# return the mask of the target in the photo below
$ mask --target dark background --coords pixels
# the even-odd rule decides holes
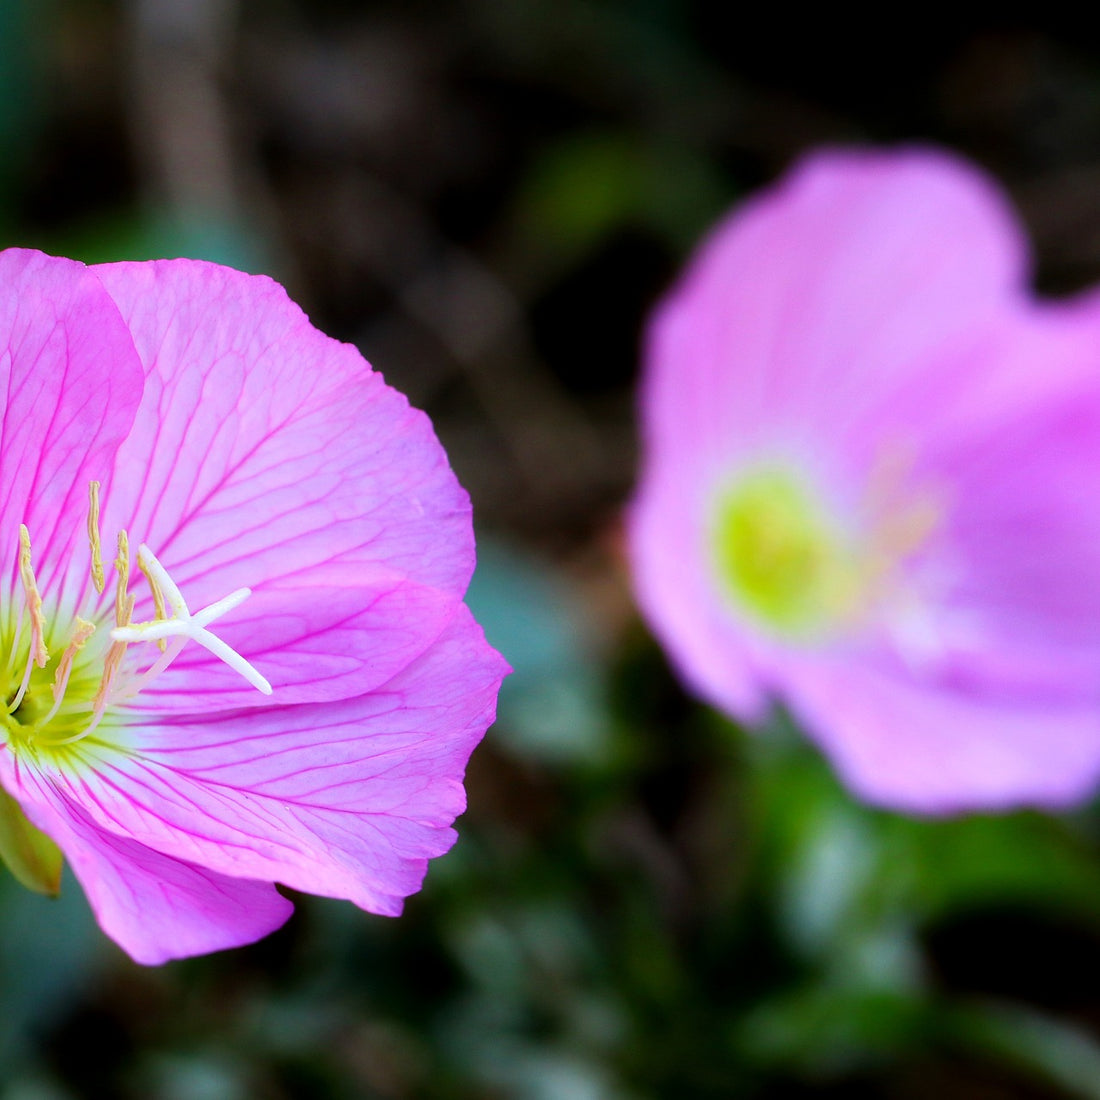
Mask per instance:
[[[446,0],[430,3],[0,0],[0,240],[88,260],[196,255],[278,277],[324,331],[357,344],[388,380],[429,411],[474,504],[482,552],[470,603],[516,669],[501,698],[501,719],[472,760],[461,839],[396,921],[306,897],[288,927],[255,947],[149,970],[134,965],[99,933],[74,882],[52,903],[0,880],[0,1100],[309,1098],[611,1100],[654,1097],[1100,1098],[1100,818],[1092,806],[1058,818],[1033,814],[917,822],[855,805],[781,714],[761,736],[748,735],[684,696],[632,610],[620,528],[636,465],[633,406],[639,335],[647,311],[705,228],[733,201],[774,178],[800,151],[824,143],[937,142],[979,160],[1008,187],[1034,240],[1038,286],[1065,294],[1100,278],[1100,43],[1077,24],[922,20],[902,8],[855,27],[821,14],[669,0]]]

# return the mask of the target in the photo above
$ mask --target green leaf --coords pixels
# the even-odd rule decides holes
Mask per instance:
[[[856,1073],[901,1057],[908,1050],[921,1044],[928,1007],[923,997],[899,993],[834,988],[815,986],[765,1000],[737,1022],[731,1036],[736,1051],[753,1065],[827,1078]]]
[[[940,1024],[951,1042],[993,1057],[1001,1065],[1015,1066],[1081,1100],[1100,1100],[1100,1047],[1086,1029],[1020,1005],[978,1002],[949,1008],[941,1018]]]
[[[0,856],[18,881],[27,888],[39,893],[55,896],[59,894],[63,859],[62,853],[52,840],[30,823],[15,800],[4,791],[0,789]]]

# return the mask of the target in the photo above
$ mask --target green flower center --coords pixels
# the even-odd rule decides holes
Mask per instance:
[[[858,579],[854,567],[854,555],[841,530],[803,480],[787,469],[769,467],[750,472],[720,497],[714,529],[714,549],[719,574],[736,602],[761,623],[779,634],[801,636],[815,634],[838,620],[851,605]]]
[[[899,455],[885,455],[881,466],[872,471],[858,515],[841,518],[806,477],[793,468],[769,465],[750,470],[718,496],[712,530],[712,550],[718,575],[730,596],[742,610],[773,633],[790,638],[811,640],[855,624],[896,587],[900,566],[926,545],[944,517],[944,501],[924,488],[916,492],[908,484],[906,464]]]
[[[50,615],[44,639],[49,655],[45,665],[39,668],[31,654],[32,641],[24,620],[22,628],[10,618],[0,626],[0,651],[7,659],[2,678],[3,704],[0,708],[0,727],[15,751],[31,751],[36,755],[47,754],[58,762],[79,756],[77,744],[92,721],[103,674],[104,646],[94,640],[69,655],[68,676],[63,665],[71,630],[62,630],[63,618]],[[102,732],[117,724],[117,714],[106,714],[98,725]]]
[[[50,615],[40,640],[49,651],[44,666],[36,662],[36,636],[28,629],[27,616],[6,614],[0,622],[0,659],[6,659],[0,677],[0,737],[16,756],[57,771],[75,772],[92,763],[97,753],[116,745],[120,719],[117,713],[106,714],[89,737],[84,735],[94,720],[95,702],[100,687],[104,658],[102,641],[70,650],[60,624],[62,616]],[[16,801],[0,788],[0,859],[23,885],[42,894],[57,895],[61,885],[62,855],[54,842],[31,824]],[[92,624],[76,627],[82,635]]]
[[[153,620],[133,622],[135,595],[130,591],[131,558],[127,531],[119,531],[113,626],[104,610],[97,611],[98,622],[88,621],[77,615],[47,615],[34,571],[30,532],[21,524],[19,562],[22,608],[17,594],[0,622],[0,661],[7,661],[0,682],[4,689],[0,720],[0,733],[15,750],[48,754],[56,764],[86,754],[106,718],[109,727],[124,723],[117,710],[167,669],[189,639],[203,646],[259,690],[270,695],[272,686],[248,661],[208,629],[212,623],[247,599],[252,590],[244,587],[193,614],[167,571],[148,547],[140,545],[136,561],[149,586],[155,613]],[[99,481],[89,485],[90,576],[96,592],[103,596],[106,588],[99,533]],[[154,645],[159,652],[146,668],[126,655],[129,645]]]

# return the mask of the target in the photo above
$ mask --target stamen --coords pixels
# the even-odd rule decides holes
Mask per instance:
[[[253,686],[266,695],[272,693],[272,686],[246,659],[206,628],[211,623],[242,603],[251,593],[250,589],[242,588],[192,615],[181,593],[164,568],[144,543],[139,548],[138,555],[143,567],[159,584],[174,612],[174,618],[134,624],[121,624],[111,631],[112,640],[123,643],[149,641],[172,637],[185,637],[197,642],[237,672]]]
[[[74,633],[59,662],[52,685],[53,705],[49,711],[36,725],[44,729],[56,714],[62,704],[71,673],[76,653],[80,650],[95,631],[95,624],[77,616]]]
[[[167,668],[183,650],[189,640],[197,642],[264,694],[272,694],[271,683],[243,657],[208,629],[212,623],[240,605],[252,592],[244,587],[192,614],[179,588],[146,545],[139,546],[137,564],[148,581],[154,605],[154,617],[150,622],[132,622],[136,596],[129,591],[131,565],[128,534],[124,529],[118,534],[116,559],[115,626],[110,631],[111,642],[103,656],[101,677],[92,704],[69,704],[69,713],[90,710],[90,720],[82,730],[60,738],[50,738],[48,727],[64,705],[78,654],[96,630],[96,624],[77,616],[70,637],[56,667],[51,686],[52,706],[42,718],[26,717],[23,736],[28,742],[50,747],[68,745],[88,737],[99,726],[109,706],[140,691]],[[18,691],[7,706],[7,714],[15,714],[28,692],[34,666],[45,668],[50,658],[45,642],[46,621],[32,563],[30,536],[26,525],[20,525],[19,569],[25,595],[26,613],[15,617],[12,648],[7,656],[8,670],[18,658],[20,638],[27,620],[32,635],[24,673]],[[98,480],[89,484],[88,538],[91,549],[91,577],[98,593],[106,590],[99,527],[100,505]],[[155,642],[161,652],[156,661],[140,675],[126,674],[116,689],[116,685],[128,645],[136,642]]]
[[[91,551],[91,571],[93,582],[97,592],[102,594],[105,588],[105,577],[102,559],[99,526],[99,499],[100,481],[92,480],[89,486],[89,500],[88,533]]]
[[[117,555],[114,563],[117,576],[115,607],[116,626],[125,628],[130,622],[135,601],[134,596],[127,591],[130,569],[128,536],[124,529],[119,532],[117,542]],[[99,723],[107,706],[112,683],[126,649],[126,641],[114,639],[105,656],[102,676],[93,703],[93,722],[80,736],[87,736]]]
[[[151,666],[135,680],[127,684],[127,695],[138,695],[149,684],[165,671],[186,646],[187,637],[179,637],[174,639],[170,646],[166,644],[166,649],[156,662]]]
[[[45,619],[42,610],[42,602],[33,572],[29,531],[24,524],[20,524],[20,537],[19,569],[25,595],[25,600],[30,618],[32,635],[29,647],[28,655],[20,685],[7,707],[7,714],[14,714],[21,704],[29,686],[32,670],[35,664],[43,668],[48,661],[48,651],[44,642]],[[21,630],[23,617],[20,615],[16,636],[17,643]],[[15,655],[14,647],[8,663]]]
[[[923,496],[919,496],[907,507],[885,517],[876,533],[878,543],[883,552],[890,554],[896,560],[908,556],[921,548],[942,524],[945,509],[943,502],[928,491]]]
[[[123,529],[119,531],[117,544],[118,550],[115,565],[117,575],[116,598],[116,626],[125,626],[129,621],[129,615],[132,610],[133,600],[128,598],[128,587],[130,567],[128,539],[127,532]]]
[[[14,714],[21,704],[29,686],[33,664],[33,647],[31,653],[29,654],[23,677],[16,693],[12,700],[7,706],[7,714]]]
[[[21,611],[15,621],[15,627],[13,639],[8,654],[5,671],[5,678],[9,677],[11,672],[19,650],[19,645],[22,635],[24,624],[24,616]]]
[[[42,609],[42,599],[38,589],[32,566],[30,536],[26,525],[20,524],[20,545],[19,568],[31,621],[32,630],[31,651],[34,662],[41,668],[48,664],[49,655],[44,640],[45,620]]]
[[[164,596],[156,579],[149,570],[145,559],[139,552],[138,564],[150,587],[154,603],[155,611],[154,620],[159,621],[167,619]],[[157,645],[163,654],[167,649],[167,640],[162,638],[157,640]]]
[[[90,732],[98,722],[105,710],[111,685],[126,648],[126,642],[116,641],[110,646],[104,659],[104,667],[99,686],[93,701],[93,711],[94,719],[92,725],[85,733]]]
[[[93,702],[93,711],[96,717],[92,728],[96,725],[108,703],[109,694],[115,674],[127,647],[127,641],[116,638],[112,629],[111,635],[113,640],[104,659],[104,666],[99,687]],[[129,624],[134,604],[134,595],[127,595],[120,609],[116,609],[116,617],[124,627]]]

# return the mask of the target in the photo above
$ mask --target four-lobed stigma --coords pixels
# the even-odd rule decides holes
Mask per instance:
[[[0,654],[6,654],[4,703],[0,703],[0,724],[17,743],[30,749],[57,748],[83,741],[98,728],[110,708],[133,698],[169,667],[190,639],[207,649],[264,694],[272,694],[270,682],[246,660],[208,627],[248,598],[252,590],[242,588],[192,614],[177,585],[150,549],[144,543],[138,547],[137,563],[151,590],[155,617],[142,623],[131,620],[136,598],[130,590],[130,552],[127,531],[119,531],[117,543],[114,623],[106,633],[110,642],[97,633],[97,623],[74,615],[67,633],[58,621],[49,623],[33,568],[30,531],[21,524],[18,563],[24,610],[0,615]],[[96,592],[102,595],[106,586],[99,529],[99,482],[92,481],[89,490],[88,534],[91,554],[90,573]],[[130,645],[150,643],[160,649],[157,658],[143,671],[123,670],[123,657]],[[60,657],[51,662],[50,646],[63,645]]]

